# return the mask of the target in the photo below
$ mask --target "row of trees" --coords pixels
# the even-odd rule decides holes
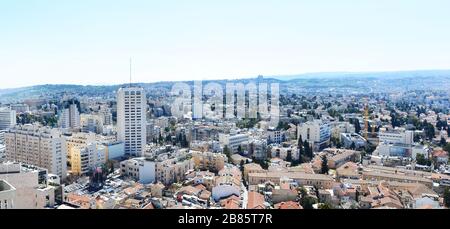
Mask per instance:
[[[16,120],[18,124],[23,124],[21,125],[36,123],[34,122],[38,122],[45,126],[56,127],[57,127],[58,123],[58,120],[56,115],[44,116],[39,116],[27,113],[18,114]]]
[[[303,141],[302,136],[301,135],[298,140],[297,147],[299,152],[299,158],[297,161],[293,161],[294,164],[299,164],[311,161],[314,156],[312,147],[311,146],[307,140]],[[291,157],[291,163],[292,161],[292,155]]]
[[[173,140],[173,136],[169,134],[164,138],[160,133],[158,137],[153,138],[152,142],[156,144],[169,144],[178,145],[183,148],[189,148],[190,145],[188,140],[187,139],[186,134],[182,133],[179,133]]]

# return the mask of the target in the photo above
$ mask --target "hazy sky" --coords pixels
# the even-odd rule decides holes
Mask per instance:
[[[112,84],[128,82],[130,56],[134,61],[134,81],[147,82],[167,80],[234,78],[261,75],[280,75],[310,72],[349,71],[375,71],[433,69],[450,69],[450,1],[446,0],[13,0],[0,0],[0,88],[6,88],[49,83],[98,84]]]

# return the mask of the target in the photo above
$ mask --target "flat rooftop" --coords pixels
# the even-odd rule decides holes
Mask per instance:
[[[4,180],[0,180],[0,192],[15,190],[15,188],[7,182]]]
[[[333,178],[329,176],[321,174],[310,174],[299,172],[267,172],[263,173],[253,173],[249,174],[250,177],[269,178],[279,178],[286,177],[291,179],[308,180],[322,180],[333,181]]]

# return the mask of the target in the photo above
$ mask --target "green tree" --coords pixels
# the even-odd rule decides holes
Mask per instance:
[[[334,209],[333,206],[328,203],[324,203],[319,205],[319,209],[323,210],[327,210]]]
[[[225,145],[224,149],[223,150],[223,154],[224,154],[228,157],[228,161],[230,162],[232,161],[231,157],[231,155],[232,157],[231,152],[228,146],[228,145]]]
[[[243,154],[243,150],[241,145],[239,145],[238,148],[238,154],[242,155]]]
[[[313,205],[317,203],[315,198],[309,196],[307,196],[303,198],[302,197],[301,204],[304,209],[314,209]]]
[[[327,155],[323,155],[322,157],[321,172],[323,174],[328,174],[329,170],[328,164],[328,160],[326,156]]]
[[[165,139],[165,142],[170,143],[168,142],[172,142],[172,140],[171,135],[167,135]]]
[[[313,209],[313,204],[315,204],[315,200],[312,198],[308,196],[307,191],[304,187],[300,187],[298,190],[300,195],[300,203],[304,209]]]
[[[445,151],[450,153],[450,143],[446,143],[448,144],[443,148],[444,150]]]
[[[310,145],[307,140],[305,140],[303,146],[304,144],[304,151],[306,156],[311,159],[313,158],[313,151]]]
[[[450,188],[447,188],[444,193],[444,203],[447,208],[450,208]]]
[[[430,140],[432,140],[435,136],[435,128],[432,124],[428,123],[426,122],[428,121],[424,121],[424,126],[425,136]]]
[[[301,134],[298,139],[298,141],[297,145],[299,149],[303,148],[303,142]]]
[[[417,154],[416,159],[417,164],[422,165],[431,166],[432,162],[430,159],[424,158],[426,157],[422,154]]]
[[[244,160],[241,160],[240,164],[240,168],[242,173],[244,172],[244,168],[245,162]]]
[[[159,144],[163,144],[164,139],[161,134],[160,132],[159,136],[158,141]]]
[[[288,162],[292,162],[293,161],[292,154],[291,152],[288,152],[286,157],[286,161]]]
[[[302,136],[300,135],[298,139],[297,148],[299,157],[298,162],[298,164],[304,163],[303,162],[302,158],[304,157],[304,150]]]
[[[355,142],[352,142],[351,146],[349,147],[353,150],[357,149],[356,148],[356,146]]]
[[[440,141],[440,145],[443,147],[446,146],[446,141],[444,137],[442,137]]]
[[[349,118],[349,122],[355,126],[355,131],[356,133],[360,133],[361,131],[361,127],[358,119],[354,118],[350,119]]]

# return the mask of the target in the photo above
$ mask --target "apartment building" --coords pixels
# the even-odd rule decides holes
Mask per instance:
[[[241,193],[241,184],[242,174],[237,167],[229,166],[219,171],[218,175],[215,181],[215,185],[212,190],[212,195],[215,201],[217,202],[223,198],[227,198],[233,195],[239,197]]]
[[[82,148],[88,145],[96,142],[96,135],[93,133],[75,133],[70,136],[66,136],[67,154],[67,160],[71,165],[72,161],[72,155],[75,149],[80,148]]]
[[[330,124],[324,121],[320,120],[312,120],[314,121],[309,121],[305,123],[300,124],[298,127],[298,138],[302,137],[303,141],[307,141],[312,145],[314,150],[318,151],[329,145],[331,136],[331,129]]]
[[[0,163],[0,180],[3,180],[10,184],[15,190],[15,195],[16,199],[14,200],[12,208],[19,209],[41,209],[55,206],[55,188],[47,185],[47,179],[48,173],[46,169],[39,168],[35,166],[12,162]]]
[[[106,152],[106,147],[102,145],[98,145],[94,143],[90,143],[85,146],[81,147],[76,147],[71,150],[71,170],[72,174],[82,176],[90,174],[94,169],[106,163],[107,159]]]
[[[254,139],[249,141],[247,148],[251,156],[258,160],[263,160],[267,159],[267,142],[264,140],[263,140]]]
[[[124,176],[130,177],[144,184],[154,183],[156,180],[156,162],[154,161],[148,160],[145,158],[135,158],[133,159],[132,159],[121,162],[120,167],[121,171],[121,175]]]
[[[267,140],[268,144],[280,144],[286,140],[286,135],[284,131],[278,130],[274,128],[269,128],[267,132]]]
[[[65,139],[57,129],[53,129],[46,127],[42,127],[38,125],[25,125],[21,126],[17,126],[5,133],[6,159],[10,161],[20,162],[36,166],[47,169],[51,173],[59,176],[61,180],[65,180],[67,173],[67,148]]]
[[[412,145],[414,142],[414,131],[408,131],[400,129],[395,129],[397,130],[384,131],[380,131],[379,134],[379,140],[381,143],[390,144],[397,144]]]
[[[11,104],[10,108],[12,108],[10,109],[16,111],[16,113],[23,113],[28,112],[30,111],[30,107],[26,104]]]
[[[239,146],[241,146],[241,144],[249,141],[249,137],[248,134],[219,134],[219,140],[221,144],[223,147],[227,146],[230,150],[230,151],[234,153],[238,153]]]
[[[217,172],[221,170],[225,167],[225,164],[228,160],[227,156],[223,154],[217,153],[207,152],[191,151],[192,156],[193,158],[195,169],[206,170]]]
[[[162,184],[169,185],[185,180],[187,174],[194,169],[194,162],[192,158],[185,155],[171,158],[157,159],[151,159],[142,157],[140,158],[135,158],[131,159],[121,162],[121,175],[132,178],[140,182],[145,184],[157,182],[161,182]]]
[[[367,144],[367,140],[362,137],[361,135],[354,133],[353,134],[349,133],[342,133],[340,137],[342,143],[345,148],[352,148],[352,146],[356,149],[364,148]]]
[[[276,145],[271,147],[271,154],[273,158],[279,158],[285,160],[287,159],[289,155],[293,161],[299,160],[300,154],[299,156],[299,151],[295,145]]]
[[[355,133],[355,127],[354,125],[349,123],[350,122],[332,122],[331,125],[331,129],[332,137],[340,140],[341,134],[346,133],[351,134]]]
[[[62,110],[59,115],[59,127],[65,129],[79,130],[81,128],[80,121],[80,114],[78,108],[76,104],[70,104],[68,108]]]
[[[90,132],[100,134],[103,132],[103,121],[104,117],[102,115],[98,114],[81,114],[80,117],[80,122],[81,130],[88,133]]]
[[[184,180],[188,172],[192,171],[194,168],[194,162],[192,158],[186,157],[179,158],[174,158],[162,161],[156,162],[156,177],[157,181],[162,183],[168,185],[179,182]]]
[[[143,88],[137,87],[127,87],[125,88],[119,88],[117,95],[117,116],[118,138],[119,141],[124,142],[125,146],[125,154],[131,156],[140,157],[144,155],[144,150],[146,143],[146,109],[147,105],[145,92]]]
[[[15,207],[16,193],[16,189],[10,184],[7,181],[0,179],[0,210],[9,209],[14,209]]]
[[[16,124],[16,111],[9,108],[0,108],[0,130],[6,130],[10,128],[13,128]]]

